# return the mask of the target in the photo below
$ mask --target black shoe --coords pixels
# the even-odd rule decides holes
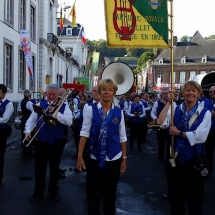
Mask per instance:
[[[32,154],[28,155],[22,155],[22,158],[25,159],[30,159],[34,158],[34,155]]]
[[[66,175],[64,174],[60,174],[59,172],[58,177],[60,179],[65,179],[66,177]]]
[[[38,194],[34,194],[30,197],[29,201],[32,202],[41,201],[43,198],[44,197],[43,194],[39,195]]]
[[[166,201],[170,201],[169,196],[167,195],[163,195],[162,198]]]
[[[59,174],[65,174],[66,170],[65,168],[64,170],[59,168]]]
[[[131,148],[129,148],[129,151],[133,151],[133,149]]]
[[[57,192],[56,194],[50,194],[50,196],[51,200],[55,201],[59,201],[60,200],[60,196]]]

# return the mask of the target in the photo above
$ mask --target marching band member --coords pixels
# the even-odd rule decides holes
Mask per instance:
[[[195,163],[194,154],[202,152],[203,147],[211,126],[211,113],[197,101],[201,89],[199,84],[194,81],[187,81],[182,87],[182,91],[185,101],[180,105],[174,105],[175,110],[174,113],[174,126],[170,127],[171,117],[171,100],[174,99],[173,93],[169,93],[167,103],[159,115],[157,122],[163,128],[171,127],[169,130],[170,135],[174,136],[174,141],[175,145],[174,150],[177,155],[175,159],[176,167],[171,167],[169,162],[169,188],[170,210],[170,215],[185,215],[185,200],[188,204],[189,215],[203,215],[202,206],[204,194],[204,179],[197,174],[194,167]],[[170,151],[169,147],[167,151]]]
[[[4,155],[6,150],[7,132],[7,124],[14,110],[14,108],[12,102],[11,102],[5,98],[5,96],[7,92],[7,88],[5,85],[1,84],[0,85],[0,138],[1,136],[0,143],[0,184],[1,184],[3,176],[4,176],[3,172],[4,162]]]
[[[33,157],[32,152],[33,144],[31,144],[28,148],[24,147],[22,143],[25,137],[25,133],[24,132],[25,128],[25,124],[30,116],[33,110],[33,104],[31,100],[31,91],[29,89],[25,89],[24,92],[24,97],[22,101],[20,103],[20,107],[22,115],[21,122],[21,138],[22,156],[24,158],[31,158]]]
[[[75,104],[78,110],[80,109],[80,98],[81,94],[82,94],[80,90],[77,90],[75,93],[75,98],[73,100],[74,106]]]
[[[158,148],[158,158],[161,163],[164,163],[165,161],[165,146],[168,139],[169,138],[167,129],[160,129],[162,130],[157,130]],[[155,121],[156,121],[163,108],[164,108],[168,100],[168,96],[169,90],[165,88],[163,90],[162,88],[161,98],[156,101],[153,106],[151,112],[151,118]]]
[[[76,168],[81,171],[86,168],[83,157],[83,152],[86,144],[88,141],[87,147],[92,151],[88,163],[87,173],[88,177],[88,198],[89,202],[88,207],[88,215],[98,215],[100,214],[99,210],[100,202],[103,196],[103,208],[104,214],[111,215],[115,215],[115,202],[117,186],[120,174],[125,173],[126,169],[126,136],[124,120],[124,115],[120,108],[115,106],[112,102],[118,88],[115,82],[110,79],[99,80],[98,88],[101,99],[99,103],[95,103],[91,106],[88,106],[84,112],[82,129],[80,134],[81,138],[80,138],[78,158]]]
[[[48,189],[50,196],[54,201],[59,201],[60,197],[58,193],[58,185],[57,187],[58,180],[59,166],[61,157],[62,139],[64,134],[64,130],[65,126],[71,126],[73,118],[72,113],[70,109],[66,103],[63,103],[58,113],[56,119],[58,119],[57,126],[51,126],[46,123],[41,127],[43,120],[41,119],[37,124],[40,115],[33,111],[31,115],[26,123],[25,132],[28,141],[31,137],[30,133],[36,122],[39,129],[38,140],[35,146],[35,183],[34,192],[30,199],[31,202],[37,201],[42,199],[45,188],[46,187],[45,182],[46,177],[47,163],[49,163],[50,175],[49,185]],[[45,109],[51,104],[55,105],[58,101],[59,95],[59,88],[57,84],[49,84],[46,90],[47,100],[42,101],[36,105],[38,105]],[[55,107],[51,107],[46,112],[49,116],[55,111]]]
[[[130,146],[129,151],[132,151],[133,149],[133,143],[136,137],[137,137],[137,139],[138,151],[142,152],[141,146],[142,140],[143,134],[142,136],[143,130],[143,119],[146,115],[144,106],[140,102],[140,97],[139,95],[135,95],[133,101],[133,102],[129,107],[127,114],[130,118],[131,122],[130,123]]]

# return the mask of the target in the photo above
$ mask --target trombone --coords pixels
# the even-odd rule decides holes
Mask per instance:
[[[58,121],[57,120],[57,114],[62,106],[63,104],[72,92],[74,88],[68,90],[57,103],[55,106],[55,110],[52,115],[42,115],[37,121],[29,133],[30,135],[31,133],[37,125],[37,124],[42,118],[43,122],[42,124],[37,130],[37,131],[27,144],[26,144],[23,146],[27,147],[29,146],[45,123],[46,123],[51,126],[56,126]],[[50,108],[53,103],[54,102],[51,102],[45,111],[45,113]],[[27,135],[23,141],[22,143],[24,144],[25,140],[30,136]]]

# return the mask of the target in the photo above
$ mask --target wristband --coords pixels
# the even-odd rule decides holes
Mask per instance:
[[[183,137],[183,132],[181,130],[178,135],[181,137]]]
[[[123,159],[127,159],[127,156],[122,156]]]

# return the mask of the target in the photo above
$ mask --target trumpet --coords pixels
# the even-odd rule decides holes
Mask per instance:
[[[156,121],[151,121],[153,122],[149,122],[147,126],[148,128],[160,130],[163,129],[159,126],[161,125],[158,125]]]
[[[37,135],[42,127],[46,123],[51,126],[56,126],[58,121],[57,120],[57,114],[62,106],[63,104],[72,92],[74,88],[72,88],[64,94],[60,100],[59,100],[55,106],[55,110],[52,115],[45,115],[46,111],[53,105],[53,102],[51,102],[47,108],[44,112],[45,112],[37,121],[30,132],[28,133],[31,133],[37,125],[40,120],[43,120],[43,122],[41,126],[39,127],[34,135],[27,144],[24,144],[25,140],[30,136],[26,136],[22,143],[23,143],[25,147],[28,147]]]

